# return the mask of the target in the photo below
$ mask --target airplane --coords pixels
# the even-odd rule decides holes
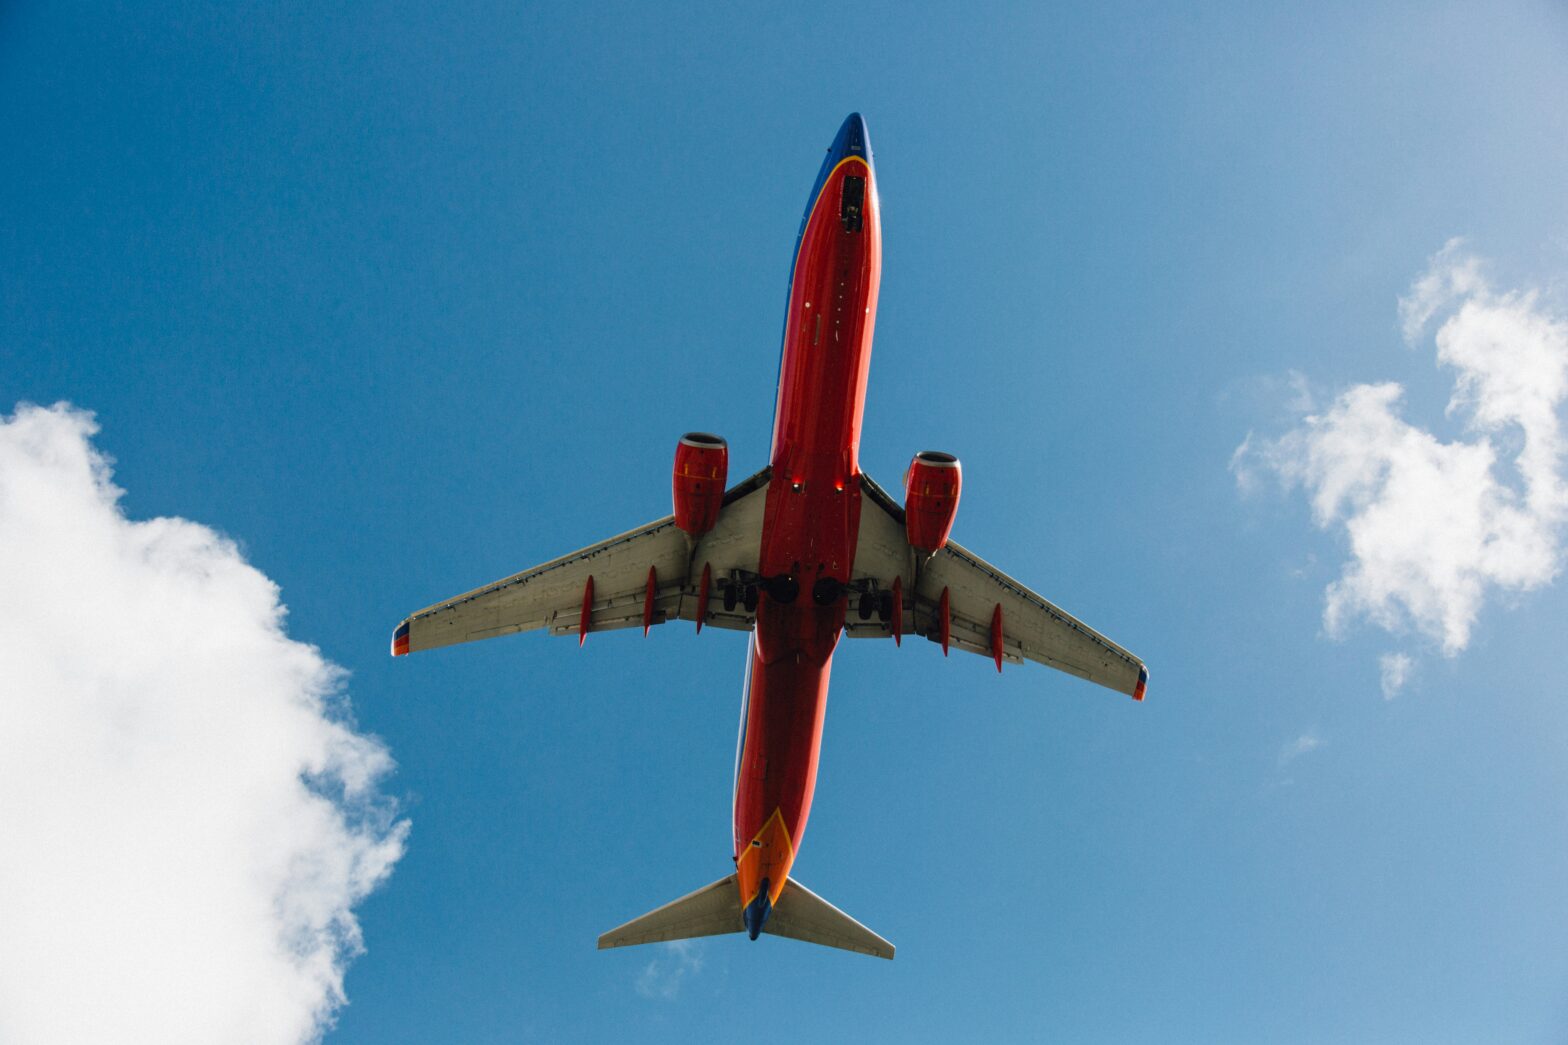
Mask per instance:
[[[902,503],[860,470],[858,455],[882,259],[879,197],[867,125],[858,112],[843,121],[814,182],[794,248],[769,465],[728,487],[728,448],[722,437],[696,431],[681,436],[674,453],[672,515],[414,613],[399,624],[392,640],[393,656],[529,630],[584,640],[590,632],[660,625],[676,619],[749,633],[733,803],[734,870],[728,876],[601,935],[600,949],[729,933],[771,934],[891,959],[895,946],[801,885],[791,874],[813,799],[832,657],[841,635],[901,640],[907,635],[991,658],[996,666],[1033,660],[1143,701],[1149,672],[1138,658],[950,539],[961,490],[961,462],[948,452],[916,452],[905,474]]]

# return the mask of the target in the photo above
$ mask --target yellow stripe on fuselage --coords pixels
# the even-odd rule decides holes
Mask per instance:
[[[847,156],[836,165],[824,180],[822,188],[818,192],[816,199],[812,201],[812,206],[803,229],[809,229],[817,207],[839,169],[849,163],[858,163],[866,168],[868,175],[871,175],[871,167],[865,158],[857,156]],[[802,249],[805,245],[803,238],[801,245]]]

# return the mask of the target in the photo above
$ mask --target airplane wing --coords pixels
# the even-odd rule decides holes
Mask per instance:
[[[1137,657],[953,541],[922,564],[906,540],[903,508],[875,482],[863,475],[861,523],[852,580],[874,581],[883,591],[899,579],[903,612],[897,622],[900,632],[943,642],[943,600],[947,601],[947,646],[994,658],[1000,671],[1002,662],[1035,661],[1142,700],[1147,682],[1147,668]],[[858,616],[853,595],[845,632],[852,637],[893,637],[895,622]]]
[[[762,470],[726,492],[716,526],[692,545],[670,516],[421,610],[404,619],[394,634],[392,653],[397,655],[529,630],[546,629],[553,635],[578,634],[580,642],[586,632],[659,624],[675,618],[697,621],[719,627],[750,630],[755,613],[738,604],[726,610],[720,586],[735,571],[756,571],[769,469]]]

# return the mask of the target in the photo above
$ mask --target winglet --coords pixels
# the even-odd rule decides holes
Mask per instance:
[[[404,620],[395,630],[391,646],[391,655],[395,657],[407,655],[409,651],[409,620]]]
[[[1148,678],[1148,670],[1146,666],[1140,664],[1140,669],[1136,685],[1132,696],[1135,701],[1141,702],[1144,700]]]

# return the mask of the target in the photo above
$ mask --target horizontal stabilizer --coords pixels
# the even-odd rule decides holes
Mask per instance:
[[[677,940],[743,931],[744,927],[739,899],[739,889],[735,873],[654,910],[600,936],[598,942],[599,949]]]
[[[741,932],[745,930],[737,876],[733,874],[603,934],[598,941],[599,950],[610,948]],[[889,959],[894,957],[894,946],[791,878],[787,882],[762,931],[766,933]]]
[[[894,958],[894,945],[818,896],[793,879],[789,879],[763,931],[772,934],[888,959]]]

